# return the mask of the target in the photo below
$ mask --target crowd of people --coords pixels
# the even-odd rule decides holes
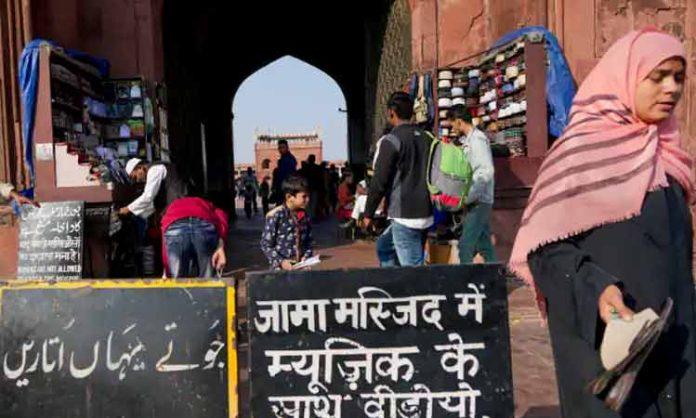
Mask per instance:
[[[438,210],[432,203],[427,180],[430,146],[434,139],[430,133],[411,122],[414,104],[410,96],[402,92],[394,92],[389,99],[386,108],[389,126],[376,144],[371,168],[367,172],[367,176],[356,183],[356,174],[349,169],[344,170],[339,183],[338,171],[324,163],[317,164],[315,156],[311,154],[301,165],[299,170],[293,172],[290,166],[296,160],[285,141],[279,141],[279,159],[271,187],[263,186],[264,196],[269,189],[276,207],[269,212],[265,208],[266,222],[260,246],[273,269],[287,269],[311,255],[311,221],[334,214],[341,223],[340,228],[356,227],[366,231],[378,231],[376,254],[381,266],[412,266],[425,264],[425,244],[428,233],[436,227],[435,215]],[[497,260],[491,240],[490,219],[493,201],[493,161],[486,136],[473,125],[470,113],[462,106],[456,106],[449,112],[453,127],[461,136],[458,145],[468,157],[474,173],[463,214],[459,249],[461,263],[471,263],[475,255],[480,253],[489,263]],[[251,191],[246,196],[255,200],[255,190],[259,190],[251,167],[240,181],[240,187]]]

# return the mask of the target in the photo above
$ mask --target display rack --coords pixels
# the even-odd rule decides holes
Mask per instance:
[[[478,60],[459,67],[440,68],[434,81],[437,94],[436,130],[443,141],[453,141],[455,136],[446,117],[447,110],[457,104],[466,105],[472,116],[473,123],[489,136],[496,167],[496,194],[504,196],[525,196],[519,190],[529,189],[536,178],[536,173],[549,146],[546,99],[546,71],[547,61],[543,36],[523,36],[484,54]]]
[[[105,168],[106,152],[112,161],[119,161],[123,166],[130,157],[139,157],[149,161],[159,157],[159,148],[156,144],[154,111],[146,81],[140,77],[113,79],[104,78],[95,67],[67,56],[59,49],[47,45],[42,47],[39,56],[39,75],[34,135],[37,198],[43,201],[66,200],[83,200],[87,202],[112,202],[114,180],[126,181],[122,172],[119,179],[113,179],[113,171]]]

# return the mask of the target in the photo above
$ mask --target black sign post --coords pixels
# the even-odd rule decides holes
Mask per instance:
[[[367,417],[371,418],[414,417],[471,417],[508,418],[514,415],[506,285],[499,265],[477,265],[335,271],[276,273],[256,273],[249,278],[250,374],[250,395],[253,418],[282,417]]]
[[[78,201],[46,202],[39,208],[27,207],[27,212],[21,216],[18,262],[17,277],[21,279],[74,280],[82,278],[83,241],[84,221],[84,202]]]
[[[236,352],[234,348],[234,289],[218,281],[153,280],[149,281],[104,281],[0,284],[0,368],[0,418],[27,418],[45,417],[58,418],[231,418],[237,416],[236,377]]]

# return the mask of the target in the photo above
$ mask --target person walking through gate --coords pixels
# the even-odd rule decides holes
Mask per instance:
[[[259,194],[262,200],[262,208],[264,217],[269,211],[269,201],[270,197],[271,189],[269,182],[270,178],[266,175],[263,179],[261,184],[259,188]]]
[[[293,154],[290,151],[287,140],[282,139],[278,141],[278,149],[280,156],[277,167],[277,174],[274,172],[273,184],[277,186],[273,189],[273,193],[276,197],[275,203],[278,205],[282,205],[285,200],[284,194],[282,190],[282,185],[284,181],[297,171],[297,161]]]
[[[314,154],[310,154],[305,162],[302,163],[300,174],[307,180],[309,189],[309,202],[308,211],[310,215],[314,220],[318,220],[320,217],[321,199],[324,195],[323,191],[324,185],[324,181],[322,169],[316,162],[316,157]]]
[[[494,247],[491,238],[491,229],[490,225],[494,199],[494,166],[490,146],[486,135],[475,127],[472,123],[472,117],[467,107],[463,105],[456,105],[449,110],[448,117],[452,124],[452,128],[459,137],[459,141],[471,165],[473,172],[472,184],[466,199],[466,211],[459,242],[459,256],[461,264],[472,263],[475,255],[479,252],[488,263],[497,261]]]
[[[433,225],[433,213],[426,180],[428,156],[431,140],[422,130],[410,123],[413,113],[413,102],[407,93],[395,92],[390,97],[387,104],[388,121],[394,129],[382,139],[377,153],[374,174],[369,188],[363,224],[365,228],[369,227],[382,199],[387,198],[387,213],[392,222],[379,238],[377,244],[378,257],[381,266],[399,265],[404,266],[422,265],[424,261],[424,246],[428,228]]]
[[[331,212],[336,212],[338,204],[338,189],[340,182],[340,175],[336,166],[332,163],[329,167],[329,183],[328,194],[329,208]]]
[[[510,263],[510,269],[535,287],[542,312],[547,315],[556,366],[562,412],[565,418],[607,418],[620,417],[679,418],[696,417],[696,316],[692,261],[692,225],[689,203],[694,201],[693,161],[680,147],[680,135],[674,110],[684,92],[686,55],[682,42],[669,35],[649,28],[631,32],[616,42],[606,53],[582,84],[574,100],[566,130],[552,147],[540,169],[514,245]],[[588,384],[604,370],[598,352],[606,324],[616,315],[629,322],[634,312],[650,308],[658,313],[668,297],[675,303],[672,317],[639,374],[620,413],[613,412],[587,390]]]
[[[248,167],[245,173],[242,178],[242,187],[245,192],[245,197],[247,197],[246,194],[249,194],[248,199],[249,197],[254,213],[258,213],[258,204],[257,199],[259,192],[259,188],[258,181],[252,167]]]

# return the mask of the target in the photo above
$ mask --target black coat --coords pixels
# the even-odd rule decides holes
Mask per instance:
[[[696,417],[696,349],[694,338],[696,330],[692,260],[692,229],[691,216],[681,187],[674,181],[671,186],[648,194],[643,205],[641,215],[626,221],[606,225],[567,240],[545,246],[529,256],[531,270],[548,303],[549,325],[554,353],[562,412],[565,418],[644,417]],[[637,312],[649,307],[658,312],[668,296],[675,301],[673,321],[646,362],[620,415],[605,408],[602,402],[587,391],[587,384],[603,370],[598,352],[605,326],[597,314],[598,295],[611,283],[622,288],[627,305]]]
[[[370,184],[365,211],[365,216],[371,219],[385,196],[388,203],[388,217],[393,218],[405,218],[410,219],[427,218],[433,215],[430,196],[427,185],[427,170],[431,140],[430,136],[424,131],[414,125],[406,124],[395,127],[388,135],[383,138],[380,144],[373,178]]]

